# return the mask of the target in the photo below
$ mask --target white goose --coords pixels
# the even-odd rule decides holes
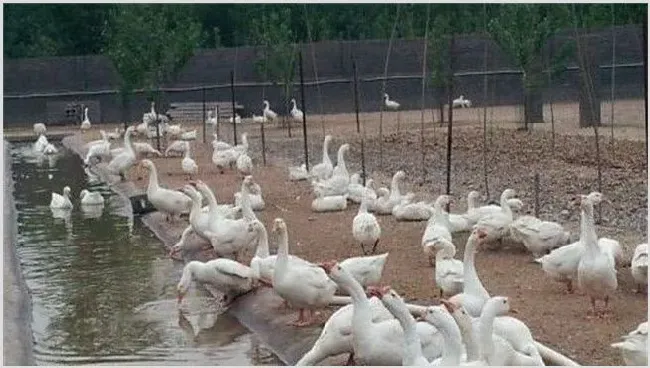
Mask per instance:
[[[465,99],[463,95],[460,95],[460,97],[452,101],[452,107],[462,107],[467,108],[471,107],[471,101],[467,99]]]
[[[253,170],[253,162],[250,156],[245,152],[240,154],[236,161],[236,165],[237,169],[241,175],[246,176],[251,174]]]
[[[250,267],[255,271],[258,278],[263,282],[269,285],[272,285],[277,255],[271,255],[269,249],[268,238],[268,234],[263,223],[259,221],[256,221],[249,223],[249,232],[256,234],[257,244],[255,253],[250,262]],[[299,257],[293,255],[289,255],[289,262],[305,265],[312,265],[311,263]]]
[[[463,214],[456,214],[450,213],[449,218],[451,227],[450,230],[452,233],[470,231],[479,219],[484,215],[481,211],[485,212],[487,209],[500,211],[500,207],[492,205],[477,208],[477,202],[480,195],[478,191],[470,191],[467,196],[467,211]]]
[[[48,143],[43,150],[43,153],[47,155],[50,155],[58,153],[58,149],[51,143]]]
[[[265,123],[268,121],[265,115],[258,116],[253,113],[252,117],[252,121],[255,123]]]
[[[218,135],[215,133],[213,133],[213,139],[212,143],[213,149],[221,151],[222,150],[227,150],[232,148],[233,146],[226,142],[218,140]]]
[[[352,322],[355,308],[353,304],[349,304],[340,308],[332,314],[325,324],[318,339],[311,348],[295,365],[300,366],[311,366],[316,365],[326,358],[346,353],[350,354],[348,365],[354,365],[353,329]],[[423,354],[427,360],[433,359],[441,355],[441,337],[437,332],[435,328],[424,322],[417,322],[416,329],[422,348]],[[369,313],[373,325],[382,321],[394,320],[393,316],[378,298],[378,294],[367,299],[370,307]],[[376,294],[374,287],[372,294]]]
[[[468,352],[463,354],[462,338],[461,329],[449,311],[447,304],[445,300],[440,301],[445,306],[429,306],[422,314],[422,318],[429,323],[436,327],[444,339],[443,353],[442,357],[431,362],[431,365],[438,366],[452,366],[485,365],[485,362],[478,360],[478,352],[473,356],[469,354],[470,347],[467,348]]]
[[[399,221],[426,221],[430,219],[433,214],[434,210],[431,204],[423,201],[413,203],[414,193],[408,193],[407,195],[403,196],[401,202],[394,206],[392,210],[392,215]]]
[[[389,199],[393,207],[401,202],[401,201],[404,196],[400,190],[400,184],[404,179],[406,175],[404,171],[398,170],[394,175],[391,181],[390,191],[390,195]],[[391,210],[392,213],[392,207]]]
[[[386,187],[382,187],[376,190],[377,199],[370,205],[368,209],[373,212],[379,215],[392,215],[392,210],[394,206],[390,199],[390,191]]]
[[[580,239],[576,242],[559,248],[542,257],[535,260],[536,263],[540,263],[545,273],[555,280],[566,284],[568,293],[573,293],[573,281],[577,279],[577,272],[578,264],[585,250],[585,245],[583,241],[589,232],[594,231],[593,215],[589,216],[588,211],[592,210],[594,205],[600,203],[603,199],[602,194],[596,192],[592,192],[584,198],[580,197],[584,203],[580,203],[581,210]],[[614,240],[602,238],[598,240],[599,247],[605,252],[611,256],[616,256],[620,251],[620,244]]]
[[[402,365],[404,333],[399,321],[395,319],[375,319],[372,305],[366,296],[362,287],[352,276],[349,272],[336,263],[327,262],[321,265],[331,279],[335,282],[351,296],[353,305],[351,323],[352,344],[356,365]]]
[[[480,195],[477,191],[472,191],[468,194],[467,201],[467,212],[462,216],[468,220],[472,227],[482,218],[490,215],[494,213],[502,212],[501,206],[492,204],[481,206],[479,207],[477,203]],[[518,211],[523,208],[523,202],[517,198],[511,198],[507,201],[511,210]],[[471,228],[467,230],[471,230]]]
[[[196,140],[197,138],[197,130],[195,129],[191,131],[185,131],[180,134],[180,140],[187,141],[192,140]]]
[[[179,305],[191,286],[192,281],[198,282],[210,289],[215,289],[224,294],[222,301],[226,305],[230,304],[235,297],[249,291],[254,287],[256,279],[253,270],[249,267],[232,260],[224,258],[218,258],[207,262],[191,261],[185,265],[181,278],[177,286],[178,300]]]
[[[648,321],[640,323],[637,328],[626,335],[623,336],[623,341],[611,344],[612,347],[619,349],[620,352],[626,365],[631,366],[648,366]]]
[[[534,258],[539,258],[547,252],[562,245],[566,245],[569,239],[570,233],[566,231],[559,223],[547,221],[543,221],[533,216],[521,216],[511,223],[509,229],[511,237],[520,242],[533,254]]]
[[[104,197],[98,192],[91,192],[87,189],[83,189],[80,193],[81,204],[84,205],[102,206],[105,202]]]
[[[302,123],[304,114],[301,110],[297,108],[296,100],[292,98],[291,100],[292,108],[290,112],[291,115],[294,121]]]
[[[217,126],[216,111],[214,114],[212,110],[208,110],[208,115],[206,119],[206,125],[210,125],[214,127],[213,128]]]
[[[242,185],[246,185],[249,191],[249,195],[250,205],[253,211],[262,211],[265,207],[265,203],[262,194],[261,190],[258,184],[254,182],[252,176],[249,175],[244,178]],[[236,206],[242,206],[242,196],[241,191],[234,194],[234,202]]]
[[[613,256],[599,246],[597,236],[594,227],[590,226],[587,232],[585,232],[581,242],[585,246],[585,250],[580,258],[577,269],[577,278],[579,286],[590,298],[593,313],[597,315],[596,304],[596,300],[600,299],[604,300],[605,309],[607,308],[610,296],[617,288],[616,264]],[[582,196],[582,201],[586,206],[586,213],[589,223],[593,223],[593,208],[587,196]]]
[[[476,271],[474,260],[478,245],[479,246],[486,241],[487,235],[483,230],[474,230],[468,239],[465,248],[463,258],[463,292],[455,295],[448,300],[458,305],[462,305],[466,311],[475,317],[479,316],[486,301],[491,297],[482,284],[480,279]]]
[[[114,157],[107,166],[107,170],[115,175],[119,175],[122,180],[127,180],[125,175],[131,167],[135,164],[136,160],[136,154],[135,150],[131,141],[131,135],[134,129],[135,128],[131,126],[127,128],[124,137],[124,144],[125,150]]]
[[[52,195],[50,204],[50,208],[55,209],[72,209],[73,207],[69,197],[70,197],[71,189],[66,185],[63,189],[63,195],[56,193],[52,192]]]
[[[270,105],[268,101],[264,99],[263,103],[264,105],[263,116],[270,121],[273,121],[277,119],[277,115],[274,111],[270,109]]]
[[[234,119],[235,124],[241,124],[242,122],[241,116],[239,114],[235,114],[235,121]],[[233,123],[233,119],[231,116],[228,121],[228,122],[232,124]]]
[[[92,158],[106,159],[110,157],[112,153],[110,148],[111,144],[106,133],[102,130],[99,131],[102,136],[102,140],[90,142],[86,145],[88,148],[84,162],[86,166],[90,165]]]
[[[42,152],[49,143],[45,135],[43,134],[41,134],[34,144],[33,149],[37,152]]]
[[[324,181],[332,177],[333,171],[333,165],[328,153],[329,145],[332,139],[332,135],[326,135],[324,139],[323,145],[322,162],[312,167],[310,175],[315,179],[319,181]]]
[[[169,145],[165,151],[164,156],[168,157],[170,153],[181,154],[179,155],[184,155],[186,150],[187,150],[187,142],[180,140],[175,140]]]
[[[637,285],[637,292],[641,293],[642,291],[647,289],[648,279],[648,243],[639,244],[635,249],[631,263],[630,269],[634,280]]]
[[[354,238],[361,246],[363,254],[366,254],[365,246],[372,247],[371,253],[374,254],[381,235],[381,228],[376,218],[373,214],[368,212],[368,207],[369,197],[367,195],[363,196],[356,216],[354,218],[352,224],[352,233]]]
[[[217,208],[216,199],[210,188],[202,182],[198,181],[196,187],[207,198],[210,206],[210,224],[209,231],[205,231],[205,235],[209,238],[212,245],[217,253],[222,256],[233,257],[239,259],[241,252],[255,246],[255,234],[249,232],[248,223],[257,219],[250,206],[248,195],[248,189],[242,185],[242,194],[241,209],[243,217],[239,219],[230,219],[220,214],[216,209]]]
[[[347,201],[348,197],[347,194],[343,195],[330,195],[324,196],[321,192],[317,192],[316,195],[311,204],[311,208],[313,212],[319,213],[326,212],[333,212],[344,211],[347,207]]]
[[[289,180],[292,181],[298,181],[307,180],[310,176],[309,172],[306,169],[306,163],[305,165],[304,163],[299,166],[292,166],[288,167],[289,175]]]
[[[313,309],[324,307],[328,305],[337,289],[337,285],[329,279],[323,270],[318,267],[301,265],[289,262],[288,237],[286,223],[281,218],[275,218],[272,232],[278,236],[278,254],[275,266],[273,281],[273,287],[276,292],[293,306],[299,308],[299,318],[291,324],[298,326],[306,326],[313,322]],[[310,319],[305,319],[304,312],[306,309],[310,311]]]
[[[508,200],[514,197],[516,193],[513,189],[507,189],[502,192],[500,200],[501,211],[491,213],[479,219],[474,228],[479,227],[485,230],[488,236],[488,242],[501,239],[508,234],[509,225],[513,222],[513,213],[509,205]]]
[[[181,162],[181,167],[183,171],[189,178],[189,180],[192,180],[192,176],[198,174],[198,166],[195,161],[191,156],[190,149],[190,143],[186,141],[185,142],[186,145],[184,157]]]
[[[337,164],[333,171],[332,177],[322,182],[312,181],[312,185],[314,192],[323,196],[339,196],[346,195],[348,191],[348,187],[350,180],[349,174],[346,167],[344,155],[348,151],[350,146],[346,143],[339,148],[337,156]]]
[[[391,110],[396,110],[400,108],[400,104],[397,102],[392,100],[391,101],[389,96],[386,92],[384,95],[384,103],[387,108]]]
[[[388,310],[398,321],[403,329],[404,343],[404,349],[402,359],[402,366],[428,366],[429,362],[424,356],[420,339],[417,330],[417,322],[408,309],[402,297],[389,287],[379,288],[379,293],[383,304]],[[443,358],[447,352],[443,347]],[[453,364],[448,365],[453,367]]]
[[[502,331],[497,330],[500,319],[508,318],[504,315],[510,311],[516,314],[516,310],[511,310],[508,297],[496,296],[486,302],[479,318],[472,319],[462,308],[446,301],[442,302],[454,319],[459,327],[467,349],[467,360],[473,360],[478,358],[483,364],[501,366],[507,365],[522,366],[539,366],[544,364],[535,347],[528,339],[524,339],[523,351],[517,350],[508,337],[502,335]]]
[[[88,116],[88,107],[85,107],[84,110],[84,119],[81,124],[80,127],[81,130],[89,130],[91,127],[91,123]]]
[[[433,245],[433,250],[435,253],[435,269],[434,273],[436,286],[440,291],[440,297],[452,296],[462,292],[464,284],[464,263],[454,258],[456,252],[456,248],[453,243],[442,238]]]
[[[107,139],[112,140],[116,140],[120,138],[121,138],[123,131],[119,128],[114,128],[116,129],[112,132],[109,132],[105,133]]]
[[[339,265],[350,273],[361,286],[365,287],[378,285],[382,276],[384,267],[388,257],[389,253],[384,253],[377,255],[367,256],[351,257],[339,262]]]
[[[176,190],[172,190],[160,187],[158,180],[157,170],[153,162],[147,159],[145,159],[140,162],[142,166],[149,171],[149,181],[146,193],[147,193],[147,198],[158,211],[165,213],[168,221],[181,214],[182,213],[187,213],[191,210],[192,200],[185,194]]]
[[[165,125],[164,133],[172,137],[180,137],[183,131],[182,128],[180,124],[176,124],[172,125]]]
[[[364,192],[365,188],[361,183],[361,178],[359,173],[355,173],[350,176],[350,182],[348,186],[348,192],[350,201],[354,203],[360,203]]]
[[[34,133],[38,136],[47,134],[46,133],[47,129],[46,130],[46,125],[43,123],[36,123],[33,125],[33,129]]]
[[[436,200],[434,204],[434,213],[428,221],[421,241],[421,245],[425,254],[428,258],[430,265],[434,265],[433,259],[434,261],[435,253],[432,247],[442,239],[452,243],[452,236],[449,230],[450,225],[449,224],[448,214],[441,209],[451,201],[451,197],[447,195],[440,195]]]

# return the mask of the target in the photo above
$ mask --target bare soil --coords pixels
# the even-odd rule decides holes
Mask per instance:
[[[491,295],[507,295],[519,312],[517,316],[530,327],[535,338],[584,365],[622,365],[620,354],[608,345],[647,319],[647,294],[636,294],[628,264],[619,267],[619,287],[610,303],[612,315],[610,319],[586,319],[590,300],[579,291],[572,295],[564,294],[565,287],[549,279],[528,253],[519,246],[512,244],[504,249],[493,251],[483,250],[476,256],[476,264],[480,277]],[[510,129],[509,123],[494,123],[486,158],[491,199],[496,199],[501,191],[508,187],[514,188],[526,205],[524,212],[534,213],[534,173],[540,174],[539,218],[562,222],[573,232],[577,232],[579,213],[568,204],[574,195],[597,190],[593,130],[560,128],[553,148],[547,123],[530,133]],[[358,207],[352,204],[345,212],[319,214],[310,211],[312,196],[308,183],[289,182],[286,165],[304,163],[302,129],[294,126],[291,138],[286,138],[286,130],[267,125],[265,131],[267,166],[262,166],[260,128],[259,124],[241,124],[237,132],[249,131],[250,151],[257,166],[253,176],[262,187],[267,208],[257,215],[268,227],[275,217],[283,217],[288,224],[291,252],[314,262],[357,256],[362,254],[351,233],[351,224]],[[399,134],[393,112],[383,114],[383,141],[376,137],[377,115],[366,114],[365,160],[367,173],[381,185],[388,185],[393,172],[401,169],[407,172],[406,191],[413,191],[420,197],[433,198],[445,191],[445,164],[446,130],[431,122],[430,114],[421,140],[420,131],[420,111],[402,112]],[[614,143],[601,139],[603,180],[602,191],[614,204],[602,206],[602,219],[598,234],[620,240],[626,250],[628,263],[635,245],[647,240],[647,158],[644,149],[642,125],[616,126]],[[432,269],[422,255],[420,243],[425,224],[397,222],[392,216],[379,217],[383,235],[377,252],[390,251],[390,256],[384,272],[383,283],[393,285],[406,299],[434,303],[437,295]],[[460,123],[454,122],[451,188],[456,201],[451,212],[464,212],[466,193],[473,188],[485,193],[483,181],[483,131],[468,119],[479,109],[465,109],[458,112]],[[311,164],[320,161],[322,140],[321,120],[327,134],[335,135],[330,154],[335,161],[335,149],[345,141],[352,146],[346,161],[351,172],[360,171],[361,135],[356,134],[354,115],[310,116],[308,145]],[[193,154],[200,168],[199,177],[211,186],[220,202],[232,202],[241,180],[240,174],[229,170],[221,175],[211,161],[210,136],[204,145],[200,139],[193,144]],[[184,185],[180,158],[152,158],[159,171],[161,182],[171,188]],[[128,177],[143,189],[147,182],[144,171],[135,167]],[[459,249],[457,257],[462,258],[467,233],[453,238]],[[232,132],[227,125],[221,128],[222,139],[231,142]],[[87,140],[98,139],[98,132],[86,132]],[[383,146],[383,163],[379,160],[380,141]],[[423,168],[421,142],[424,142],[425,159]],[[183,228],[187,225],[184,221],[173,226]],[[468,122],[463,123],[463,114],[467,115]]]

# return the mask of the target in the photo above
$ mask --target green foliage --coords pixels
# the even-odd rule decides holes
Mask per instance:
[[[163,83],[167,82],[187,61],[193,54],[200,37],[200,24],[193,20],[187,12],[183,12],[180,5],[144,4],[135,4],[115,8],[111,15],[107,34],[108,40],[105,52],[111,59],[122,78],[122,89],[125,93],[137,87],[143,87],[150,91],[154,91]]]
[[[533,88],[542,84],[544,79],[541,73],[543,51],[548,42],[562,26],[567,24],[569,14],[565,6],[558,6],[534,4],[503,4],[498,6],[496,13],[488,24],[488,30],[492,37],[502,49],[512,57],[516,63],[524,72],[524,88]],[[563,48],[560,57],[565,57],[567,48]],[[557,64],[558,58],[549,64]]]
[[[336,40],[389,39],[395,17],[395,4],[387,3],[369,4],[314,4],[187,4],[182,5],[160,4],[154,6],[175,9],[176,15],[197,23],[200,30],[199,47],[212,48],[217,42],[226,47],[246,44],[252,37],[252,25],[261,21],[270,13],[289,14],[287,23],[297,42],[308,42],[304,12],[306,6],[313,40],[331,39]],[[93,54],[102,52],[108,39],[107,22],[116,9],[130,10],[138,7],[132,4],[4,4],[4,56],[12,58],[49,55],[54,56]],[[439,16],[451,19],[448,23],[455,34],[483,30],[482,4],[430,4],[432,19]],[[566,6],[562,4],[508,4],[488,6],[488,20],[498,16],[504,8],[513,13],[526,13],[527,7],[540,10],[539,20],[558,21],[565,27],[572,25],[561,18]],[[424,34],[426,4],[402,4],[397,37],[402,38],[419,37]],[[615,25],[641,24],[647,16],[647,4],[617,3],[615,7]],[[611,25],[611,4],[581,4],[577,6],[585,11],[583,22],[585,27],[606,27]],[[217,38],[214,32],[215,27],[220,30]],[[528,36],[528,28],[521,36]],[[536,28],[536,23],[530,23],[531,28]]]
[[[291,18],[291,13],[289,9],[283,9],[280,11],[273,11],[263,14],[262,17],[253,23],[250,29],[250,40],[253,44],[263,46],[263,49],[255,63],[257,72],[261,75],[266,77],[273,82],[282,82],[284,85],[285,97],[288,98],[292,91],[293,83],[295,76],[295,70],[297,59],[297,47],[294,33],[290,26]]]

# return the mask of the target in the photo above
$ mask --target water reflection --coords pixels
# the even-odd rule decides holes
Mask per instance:
[[[187,325],[180,325],[179,312],[175,297],[175,287],[181,273],[181,265],[168,259],[158,240],[123,208],[124,199],[118,197],[102,183],[89,181],[79,158],[62,149],[54,162],[35,155],[30,143],[12,147],[12,171],[15,182],[15,198],[18,225],[17,251],[33,303],[33,329],[35,345],[35,355],[38,364],[203,365],[253,365],[248,353],[251,335],[240,325],[215,308],[215,301],[198,294],[187,300],[192,303],[185,318],[190,322],[196,338],[189,339]],[[71,198],[74,206],[72,210],[49,209],[51,193],[69,185],[74,194],[85,188],[102,193],[106,200],[105,206],[80,206],[78,195]],[[277,365],[280,361],[274,360],[270,364]]]

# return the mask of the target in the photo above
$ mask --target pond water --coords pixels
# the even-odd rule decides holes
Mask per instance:
[[[218,304],[195,288],[180,312],[176,304],[175,286],[180,278],[182,264],[169,260],[160,242],[139,221],[129,216],[118,197],[104,184],[84,170],[79,157],[60,147],[60,154],[50,157],[35,155],[30,144],[12,144],[12,171],[15,184],[14,194],[18,220],[17,253],[27,285],[30,290],[33,308],[32,325],[36,363],[42,365],[88,364],[148,365],[281,365],[280,361],[232,316],[219,313]],[[66,184],[72,191],[73,210],[55,212],[49,208],[52,192],[61,193]],[[83,188],[102,193],[107,202],[101,209],[81,209],[79,194]]]

